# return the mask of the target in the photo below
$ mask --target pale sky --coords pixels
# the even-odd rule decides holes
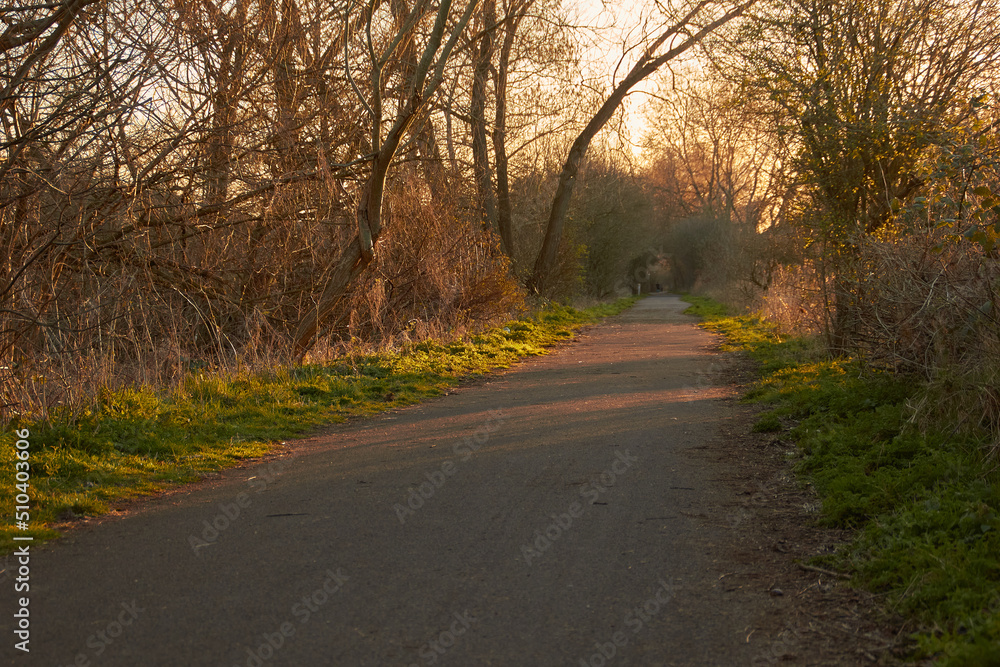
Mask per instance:
[[[595,44],[584,56],[594,62],[591,72],[585,72],[592,76],[600,75],[609,85],[611,73],[617,68],[619,81],[634,63],[628,58],[619,65],[622,54],[623,39],[631,46],[636,44],[640,37],[638,30],[642,22],[641,12],[653,4],[644,2],[638,3],[622,0],[566,0],[566,6],[577,10],[580,25],[591,25],[599,28],[592,34]],[[655,89],[655,74],[638,86],[625,102],[625,118],[629,129],[633,155],[638,157],[642,150],[636,145],[641,142],[647,126],[642,110],[649,97],[638,91]],[[609,127],[605,131],[615,131]]]

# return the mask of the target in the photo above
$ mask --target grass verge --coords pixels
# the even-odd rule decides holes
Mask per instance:
[[[58,536],[53,524],[105,513],[118,501],[149,494],[270,452],[281,440],[299,436],[322,425],[370,415],[439,394],[464,379],[508,367],[523,357],[544,354],[548,347],[571,338],[575,329],[620,312],[637,301],[632,297],[580,310],[554,305],[531,316],[459,341],[426,340],[393,353],[344,357],[327,364],[282,368],[265,373],[221,377],[200,373],[189,375],[177,389],[166,394],[149,387],[101,394],[88,409],[42,422],[11,423],[0,430],[0,502],[3,518],[0,534],[0,551],[7,553],[14,549],[13,536],[33,536],[35,543]],[[19,490],[16,476],[17,430],[28,430],[28,479]],[[29,529],[19,531],[14,514],[18,494],[25,491],[31,496]]]
[[[822,523],[855,530],[854,542],[818,563],[851,573],[853,585],[883,594],[887,608],[912,621],[914,646],[910,659],[933,659],[938,665],[1000,665],[1000,491],[997,484],[996,461],[989,458],[986,438],[957,434],[954,425],[942,423],[921,430],[911,424],[909,404],[922,398],[928,387],[913,379],[865,372],[851,359],[828,360],[819,344],[800,338],[783,336],[769,323],[756,316],[731,316],[722,305],[701,297],[685,297],[693,306],[687,311],[704,317],[703,327],[726,335],[730,348],[746,350],[760,365],[762,377],[745,398],[770,405],[753,430],[784,432],[798,443],[797,471],[816,488],[822,502]]]

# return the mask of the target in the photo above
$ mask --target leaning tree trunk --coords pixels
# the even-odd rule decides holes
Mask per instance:
[[[390,161],[395,152],[394,147],[387,158],[381,155],[375,158],[372,172],[363,190],[356,210],[357,234],[341,249],[339,257],[332,268],[324,290],[316,304],[301,320],[294,335],[296,357],[301,359],[313,344],[321,322],[341,305],[346,297],[350,285],[362,272],[374,258],[374,252],[382,233],[382,210],[384,189]],[[401,138],[405,127],[396,136]],[[395,142],[398,148],[398,137]]]
[[[366,20],[371,56],[371,101],[364,104],[372,121],[371,137],[373,149],[372,170],[361,194],[356,212],[357,234],[344,247],[331,268],[327,283],[314,308],[309,310],[301,319],[294,335],[294,353],[300,361],[313,344],[323,320],[345,300],[350,283],[373,261],[378,242],[382,234],[382,204],[388,171],[409,129],[443,80],[445,65],[469,22],[478,0],[468,0],[462,15],[452,23],[448,21],[453,0],[441,0],[434,23],[416,70],[410,78],[406,103],[399,108],[394,122],[385,139],[381,140],[383,122],[383,70],[390,61],[398,58],[398,48],[411,34],[426,9],[419,3],[411,9],[401,24],[401,31],[379,57],[371,51],[371,28],[376,2],[368,6]],[[447,42],[442,44],[446,29],[451,30]],[[348,39],[345,31],[345,62]]]
[[[723,15],[710,22],[693,34],[690,34],[666,52],[658,56],[653,55],[663,45],[670,42],[690,28],[692,22],[702,10],[715,4],[707,0],[702,0],[686,16],[658,36],[624,78],[615,88],[575,141],[572,146],[559,178],[542,247],[537,258],[532,275],[528,282],[528,289],[539,293],[544,292],[557,260],[565,218],[571,200],[577,174],[591,142],[594,137],[613,116],[627,95],[636,85],[665,64],[698,44],[715,29],[742,14],[755,0],[750,0],[734,7]]]

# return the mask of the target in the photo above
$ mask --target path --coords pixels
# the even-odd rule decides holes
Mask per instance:
[[[553,353],[424,404],[330,429],[328,434],[296,443],[289,454],[144,504],[126,517],[97,522],[32,555],[32,652],[10,663],[38,665],[462,665],[749,665],[761,647],[746,640],[769,597],[765,589],[746,594],[724,589],[740,528],[726,461],[702,454],[717,446],[735,403],[720,399],[731,390],[713,385],[720,353],[710,351],[718,339],[696,327],[677,297],[657,294]],[[5,612],[0,625],[9,639],[11,620]],[[2,649],[5,662],[14,652],[8,639]],[[5,589],[4,609],[14,608]]]

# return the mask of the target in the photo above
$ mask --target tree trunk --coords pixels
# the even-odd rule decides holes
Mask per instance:
[[[300,360],[311,347],[318,332],[320,322],[340,305],[346,293],[347,286],[360,274],[364,267],[359,240],[356,236],[341,248],[338,259],[325,288],[315,307],[303,316],[294,335],[296,357]]]
[[[375,158],[371,175],[363,190],[356,212],[358,232],[341,250],[337,261],[315,308],[307,313],[300,322],[294,335],[295,355],[301,359],[314,343],[320,325],[343,301],[353,280],[358,277],[374,258],[374,251],[382,232],[382,208],[384,188],[390,162],[405,128],[396,135],[390,135],[389,141],[393,141],[388,158],[381,154]]]
[[[496,25],[495,0],[487,0],[482,4],[483,16],[483,30],[473,63],[474,69],[470,108],[472,139],[473,165],[483,227],[489,230],[498,230],[498,214],[487,142],[487,134],[485,114],[488,77],[493,53],[494,32]]]
[[[418,129],[413,130],[416,136],[416,145],[422,165],[422,170],[431,192],[433,198],[437,198],[439,189],[445,186],[446,175],[440,149],[435,132],[433,123],[430,118],[425,117],[420,124]]]
[[[275,177],[292,172],[300,166],[295,154],[296,147],[300,145],[299,120],[299,108],[301,104],[293,56],[295,41],[301,40],[303,31],[297,6],[294,0],[281,0],[281,17],[277,21],[275,36],[275,42],[272,46],[273,59],[274,95],[277,108],[277,126],[275,130],[275,146],[277,154],[273,169]]]
[[[236,119],[237,91],[236,87],[242,83],[243,71],[243,50],[238,35],[229,34],[220,56],[211,97],[213,111],[211,117],[212,129],[207,141],[207,158],[205,202],[209,205],[218,205],[227,200],[230,186],[233,143],[233,132]]]
[[[689,36],[660,56],[653,55],[660,47],[669,42],[690,27],[692,21],[705,8],[715,4],[706,0],[699,3],[680,21],[664,31],[646,50],[622,81],[616,85],[607,99],[574,142],[561,172],[549,217],[546,234],[531,277],[528,282],[528,289],[541,293],[546,289],[546,283],[556,263],[566,214],[570,203],[577,174],[591,142],[596,135],[612,117],[632,88],[666,63],[680,55],[699,43],[709,34],[717,28],[740,15],[752,4],[751,0],[735,7]]]
[[[511,52],[517,29],[524,14],[532,3],[528,1],[518,8],[519,14],[507,25],[498,65],[495,72],[496,117],[492,138],[494,149],[496,172],[497,224],[503,249],[507,256],[513,258],[515,253],[512,224],[512,207],[509,186],[509,163],[506,142],[507,91]]]
[[[534,272],[528,284],[529,289],[541,293],[546,289],[546,282],[555,266],[562,237],[563,227],[580,167],[593,138],[613,116],[631,87],[637,80],[627,87],[623,84],[616,88],[572,145],[566,161],[562,169],[553,200],[544,241],[534,267]]]

